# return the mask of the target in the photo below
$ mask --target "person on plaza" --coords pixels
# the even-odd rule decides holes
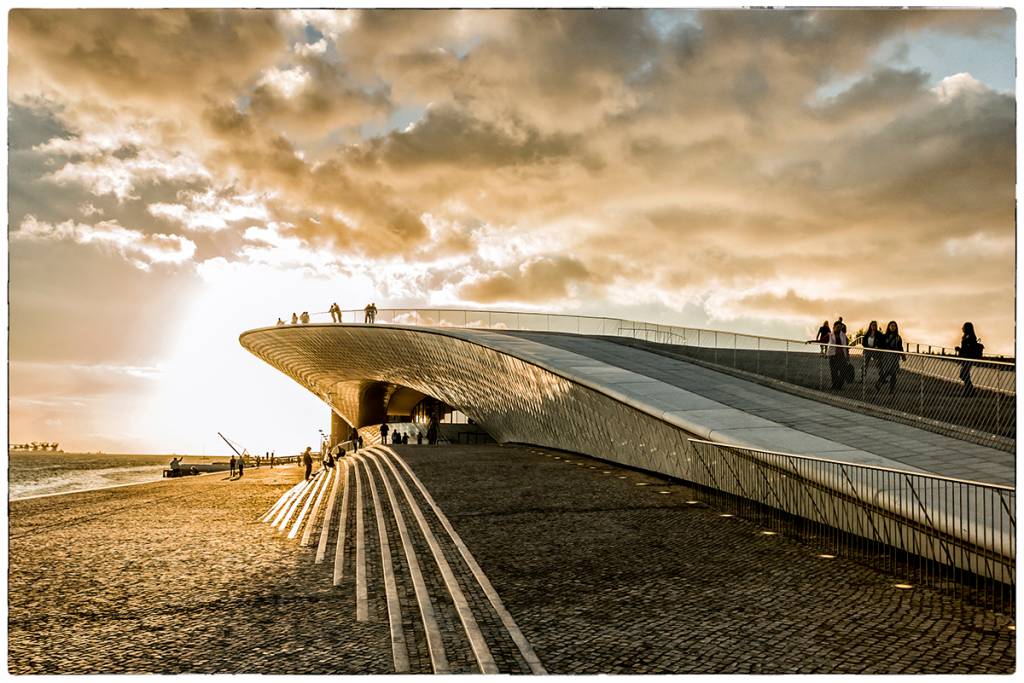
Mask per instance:
[[[294,325],[298,324],[299,320],[298,315],[294,312],[293,311],[291,318],[291,324]]]
[[[336,302],[331,304],[330,311],[332,318],[332,322],[338,323],[342,322],[341,316],[341,312],[340,308]]]
[[[824,356],[826,355],[828,339],[831,334],[827,319],[819,329],[816,340],[822,344],[821,349],[821,355]]]
[[[229,462],[230,472],[230,478],[234,478],[235,474],[236,464],[236,460],[234,455],[232,455]]]
[[[429,445],[434,445],[437,443],[438,435],[438,422],[436,417],[432,417],[427,430],[427,440]]]
[[[277,452],[273,451],[270,454],[270,467],[273,469],[276,463],[276,453]]]
[[[305,467],[305,478],[307,481],[310,477],[312,472],[312,466],[313,462],[311,454],[311,447],[307,446],[302,456],[301,462]]]
[[[375,303],[371,302],[370,307],[370,323],[374,325],[377,312],[377,308]]]
[[[364,447],[364,440],[361,434],[357,434],[356,445],[357,449],[360,449]]]
[[[372,304],[368,304],[364,309],[364,324],[370,324],[373,322],[373,318],[371,310]]]
[[[242,478],[244,471],[244,458],[240,456],[237,463],[238,474],[238,478]]]
[[[417,445],[422,445],[423,439],[423,433],[418,430],[417,429],[416,440]]]
[[[331,450],[333,458],[336,461],[345,456],[345,450],[341,442],[335,444]]]
[[[980,343],[975,333],[973,322],[965,322],[962,327],[962,337],[960,345],[954,348],[960,358],[970,359],[981,359],[983,355],[984,345]],[[975,391],[971,375],[971,362],[962,362],[959,375],[964,384],[964,396],[975,396]]]
[[[848,340],[841,321],[837,320],[833,325],[832,332],[829,337],[826,354],[829,364],[833,390],[841,390],[846,380],[846,368],[849,363],[848,358]]]
[[[174,458],[170,461],[169,466],[172,472],[174,472],[176,477],[180,473],[181,463],[182,457],[178,457]]]
[[[404,445],[408,445],[409,443],[409,437],[408,433],[406,433],[402,435],[402,444]]]
[[[353,450],[356,451],[359,449],[360,444],[360,440],[358,431],[354,426],[350,433],[350,439],[353,443]]]
[[[276,326],[281,326],[285,325],[285,322],[280,317],[277,319]]]
[[[867,331],[855,340],[851,345],[860,343],[863,349],[863,360],[861,376],[861,382],[865,381],[868,367],[872,362],[876,365],[876,372],[880,372],[880,368],[878,354],[873,351],[880,346],[882,335],[878,328],[878,321],[872,320],[869,324]]]
[[[903,344],[896,321],[889,321],[884,335],[880,340],[879,348],[884,351],[889,351],[894,353],[881,353],[879,360],[879,376],[875,384],[876,391],[880,389],[883,383],[888,380],[889,384],[889,395],[893,394],[896,386],[896,379],[899,369],[901,360],[905,360],[906,355],[894,352],[904,352]]]
[[[389,428],[387,424],[383,423],[380,428],[381,444],[386,445],[388,442],[388,438]]]
[[[310,321],[310,317],[308,312],[304,310],[300,316],[300,322],[303,324],[308,324]]]
[[[335,466],[335,462],[333,454],[330,449],[327,449],[323,457],[322,461],[322,465],[324,468],[331,469]]]

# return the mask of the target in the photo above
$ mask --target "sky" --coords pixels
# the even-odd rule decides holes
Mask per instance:
[[[1013,10],[814,10],[12,10],[8,16],[9,440],[61,441],[66,451],[224,453],[217,430],[254,451],[292,452],[316,443],[330,416],[320,400],[240,348],[238,334],[298,311],[364,307],[469,307],[589,314],[805,339],[825,320],[842,315],[852,329],[895,318],[907,341],[953,346],[966,319],[974,322],[988,353],[1012,353],[1014,344],[1015,48]]]

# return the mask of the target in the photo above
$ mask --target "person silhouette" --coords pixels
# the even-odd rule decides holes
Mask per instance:
[[[882,353],[879,359],[879,376],[875,384],[875,391],[879,390],[887,379],[889,383],[889,395],[894,393],[901,360],[906,358],[902,353],[895,353],[904,351],[903,344],[896,321],[891,320],[887,325],[885,333],[880,340],[879,348],[892,353]]]
[[[960,358],[970,359],[982,359],[984,347],[978,340],[972,322],[965,322],[962,327],[962,337],[960,345],[954,348]],[[959,375],[964,384],[964,396],[970,397],[976,395],[971,375],[971,364],[968,360],[961,363]]]

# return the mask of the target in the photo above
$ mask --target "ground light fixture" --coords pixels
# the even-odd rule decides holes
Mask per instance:
[[[734,515],[730,513],[723,513],[719,514],[719,517],[725,518],[729,518],[734,517]]]
[[[762,534],[760,535],[773,536],[778,534],[778,532],[767,530],[763,530],[758,533]]]
[[[894,584],[894,587],[901,590],[908,590],[913,588],[913,584],[901,583],[896,583],[898,584]]]
[[[816,555],[820,558],[827,559],[835,559],[836,555],[825,553],[824,553]]]

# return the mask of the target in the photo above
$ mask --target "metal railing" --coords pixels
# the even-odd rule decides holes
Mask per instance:
[[[696,486],[697,496],[718,510],[754,521],[767,533],[784,533],[815,549],[823,557],[846,556],[881,570],[901,581],[901,587],[924,585],[950,593],[961,600],[1012,615],[1015,611],[1015,488],[927,474],[740,447],[691,438],[686,466],[687,480]]]
[[[826,355],[827,344],[716,330],[647,323],[616,318],[507,311],[452,309],[379,309],[374,322],[381,324],[554,332],[615,337],[659,353],[731,369],[747,376],[777,381],[811,390],[822,400],[923,427],[1009,452],[1015,451],[1016,422],[1015,363],[960,358],[926,353],[867,350],[860,347],[843,347],[850,369],[845,370]],[[310,315],[310,322],[366,323],[365,310],[345,310],[336,315],[319,311]]]

